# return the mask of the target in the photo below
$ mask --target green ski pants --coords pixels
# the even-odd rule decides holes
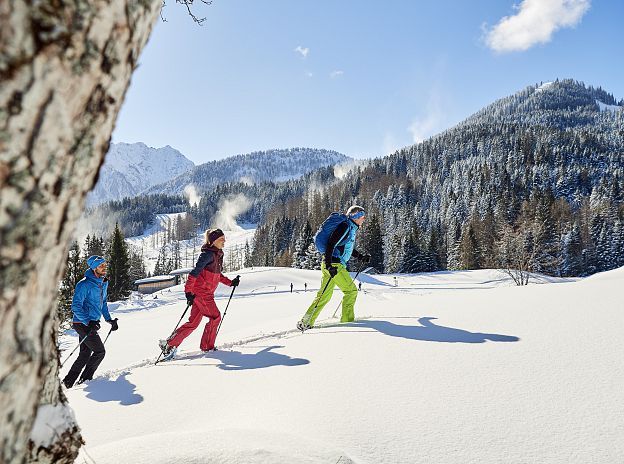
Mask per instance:
[[[321,285],[316,297],[301,320],[310,326],[313,326],[316,319],[324,307],[330,300],[332,296],[335,284],[341,289],[343,293],[341,322],[352,322],[354,319],[354,306],[357,296],[357,289],[344,265],[340,263],[332,263],[332,266],[338,269],[336,276],[330,280],[331,276],[325,266],[325,263],[321,263],[322,277]]]

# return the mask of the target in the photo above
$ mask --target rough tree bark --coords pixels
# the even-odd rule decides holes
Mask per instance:
[[[1,0],[0,5],[0,443],[0,463],[43,462],[73,462],[83,441],[59,385],[55,325],[56,292],[74,226],[83,208],[86,193],[93,186],[109,144],[110,136],[139,54],[146,42],[163,0]]]

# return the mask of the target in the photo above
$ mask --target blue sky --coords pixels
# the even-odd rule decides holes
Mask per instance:
[[[524,0],[517,2],[502,0],[359,1],[345,0],[216,0],[208,7],[197,1],[193,11],[207,19],[201,27],[192,22],[185,9],[171,0],[163,11],[168,22],[158,22],[139,61],[113,134],[113,142],[142,142],[155,147],[171,145],[197,164],[233,155],[272,148],[309,147],[333,149],[356,158],[378,157],[444,130],[488,104],[532,84],[570,77],[606,89],[618,99],[624,98],[624,35],[620,21],[624,16],[623,0]]]

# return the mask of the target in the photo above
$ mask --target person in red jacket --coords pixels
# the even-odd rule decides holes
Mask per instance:
[[[231,280],[221,273],[223,265],[223,250],[225,243],[225,237],[222,229],[210,229],[205,232],[205,241],[195,267],[190,273],[185,286],[185,292],[188,304],[192,305],[190,317],[188,322],[179,327],[167,340],[161,340],[159,344],[163,352],[165,361],[174,357],[178,346],[195,330],[205,315],[210,321],[206,324],[200,343],[200,349],[205,352],[215,349],[214,345],[217,331],[221,319],[221,315],[214,299],[214,293],[219,283],[235,287],[239,285],[239,277]]]

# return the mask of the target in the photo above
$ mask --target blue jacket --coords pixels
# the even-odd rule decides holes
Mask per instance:
[[[108,282],[101,278],[96,277],[92,269],[88,269],[85,273],[85,277],[76,285],[71,307],[73,314],[73,322],[78,322],[87,325],[91,320],[99,321],[103,315],[106,321],[111,319],[107,305],[107,294]]]

